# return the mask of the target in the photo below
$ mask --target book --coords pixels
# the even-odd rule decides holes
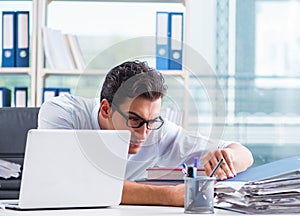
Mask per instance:
[[[43,30],[43,40],[45,56],[46,56],[47,60],[51,69],[57,69],[66,70],[71,69],[71,70],[75,69],[75,65],[71,52],[70,47],[69,47],[61,30],[49,29],[51,28],[44,27]]]
[[[183,180],[184,175],[186,175],[182,172],[182,168],[177,167],[179,168],[160,167],[152,167],[146,169],[147,173],[147,180]],[[204,168],[198,168],[197,173],[198,176],[202,176],[205,175],[205,171]]]
[[[152,179],[142,178],[140,179],[136,179],[135,182],[142,184],[156,185],[160,186],[161,185],[172,185],[183,184],[184,182],[184,180],[183,179],[179,180],[160,179]]]
[[[64,35],[67,45],[68,43],[69,49],[70,47],[71,52],[76,68],[80,70],[84,70],[86,68],[86,64],[80,47],[77,36],[72,34],[66,34]]]

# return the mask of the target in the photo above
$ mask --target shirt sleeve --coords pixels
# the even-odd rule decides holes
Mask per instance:
[[[209,152],[217,149],[224,148],[231,144],[236,142],[229,141],[225,141],[221,139],[212,139],[208,137],[204,136],[198,132],[185,130],[181,127],[170,122],[168,122],[165,130],[159,144],[159,160],[158,165],[163,166],[180,166],[183,162],[188,163],[192,163],[194,156],[202,157]]]
[[[49,100],[48,100],[44,103],[42,105],[39,112],[38,119],[38,129],[74,129],[72,110],[67,104],[64,104],[64,102],[59,100],[59,98],[53,98]]]

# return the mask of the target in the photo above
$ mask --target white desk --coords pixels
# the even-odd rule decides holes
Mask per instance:
[[[142,216],[172,216],[180,215],[182,216],[188,214],[184,214],[184,209],[179,207],[175,207],[153,206],[143,206],[123,205],[118,206],[106,208],[92,209],[79,209],[69,210],[71,209],[65,210],[52,210],[32,211],[28,211],[4,210],[0,210],[0,216],[101,216],[133,216],[137,215]],[[219,210],[217,209],[214,211],[218,214],[232,215],[232,212]],[[208,216],[211,214],[205,214]]]
[[[163,216],[192,215],[194,214],[184,214],[184,209],[179,207],[152,206],[145,206],[125,205],[121,205],[115,207],[94,209],[90,209],[58,210],[50,210],[28,211],[4,210],[0,210],[0,216],[107,216],[133,216],[137,215],[148,216]],[[229,211],[219,210],[221,209],[215,209],[215,214],[202,214],[207,216],[212,215],[243,215],[241,214]],[[282,214],[277,216],[283,216]],[[269,214],[265,216],[270,216]],[[259,215],[262,216],[264,215]]]

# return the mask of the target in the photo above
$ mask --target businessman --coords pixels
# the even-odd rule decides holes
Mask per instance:
[[[190,161],[195,156],[200,157],[207,174],[209,174],[220,159],[224,157],[224,161],[215,174],[222,179],[230,178],[252,165],[253,161],[251,152],[241,144],[221,140],[216,143],[212,143],[209,138],[197,133],[193,133],[186,131],[181,127],[164,119],[160,115],[162,100],[167,88],[161,73],[150,67],[145,62],[135,61],[129,61],[116,66],[108,72],[101,90],[100,99],[88,99],[67,95],[56,97],[44,103],[41,107],[38,120],[38,129],[99,129],[104,130],[125,129],[131,131],[130,147],[121,204],[138,204],[184,206],[184,185],[170,186],[159,186],[140,184],[133,181],[144,176],[147,168],[155,165],[171,167],[177,167],[184,162]]]

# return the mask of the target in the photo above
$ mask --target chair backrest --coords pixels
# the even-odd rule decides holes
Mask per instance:
[[[23,162],[22,158],[24,157],[25,145],[26,143],[27,133],[29,129],[37,128],[37,121],[39,109],[34,107],[30,108],[17,108],[9,107],[11,108],[5,107],[7,108],[0,108],[0,158],[4,159],[11,158],[13,162],[19,162],[17,163]],[[20,162],[17,158],[21,158]]]
[[[37,123],[39,108],[24,108],[7,107],[3,108],[0,108],[0,158],[7,161],[17,163],[23,165],[27,133],[29,129],[37,128]],[[12,177],[7,179],[0,177],[0,183],[1,187],[0,194],[0,199],[18,199],[19,197],[20,184],[22,175],[17,178]]]

